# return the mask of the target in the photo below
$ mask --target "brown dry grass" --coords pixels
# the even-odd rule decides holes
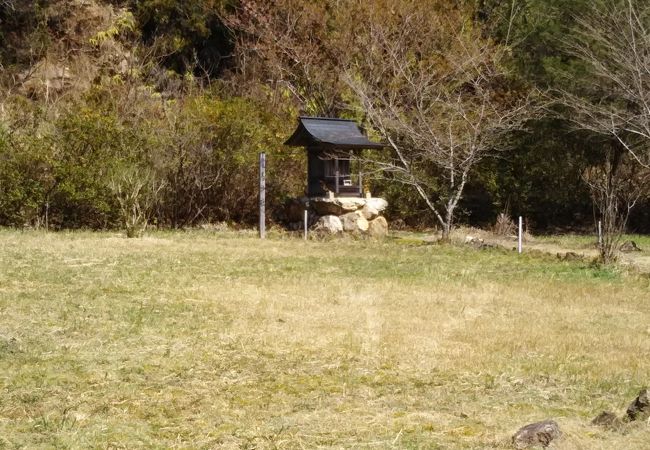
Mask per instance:
[[[641,422],[626,426],[623,432],[608,432],[588,425],[603,408],[621,413],[640,388],[650,382],[650,288],[648,279],[578,262],[559,262],[554,257],[421,244],[419,240],[305,242],[277,237],[262,243],[248,233],[163,233],[135,241],[108,234],[49,234],[0,231],[0,447],[56,448],[507,448],[509,436],[522,424],[547,418],[555,418],[567,435],[557,448],[575,449],[648,448],[650,424]]]
[[[535,236],[525,231],[523,243],[524,252],[535,251],[563,257],[568,253],[578,255],[586,260],[596,260],[599,256],[596,236],[571,234],[557,235],[546,235]],[[644,273],[650,273],[650,236],[644,235],[628,235],[622,236],[621,243],[632,240],[640,247],[642,251],[625,253],[618,252],[616,264],[620,267],[626,267]],[[459,227],[452,234],[452,240],[458,244],[464,244],[468,236],[481,239],[486,243],[496,245],[505,249],[517,249],[517,238],[516,233],[510,236],[475,228]],[[439,239],[436,234],[430,234],[423,239],[431,242]]]

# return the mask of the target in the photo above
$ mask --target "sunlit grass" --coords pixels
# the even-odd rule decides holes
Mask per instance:
[[[650,283],[648,278],[583,262],[561,262],[553,255],[529,254],[518,256],[507,250],[483,251],[424,243],[419,239],[304,241],[277,236],[262,243],[251,233],[161,233],[131,241],[116,234],[0,231],[0,447],[83,448],[351,448],[506,448],[509,437],[521,424],[554,417],[567,434],[560,448],[580,449],[641,448],[650,440],[648,423],[628,425],[624,433],[602,431],[588,424],[604,408],[621,413],[640,388],[650,382]]]
[[[597,244],[598,240],[597,235],[589,236],[591,235],[565,234],[563,235],[558,235],[536,236],[536,239],[541,242],[550,243],[566,246],[568,248],[577,249],[592,248]],[[646,235],[628,234],[621,237],[621,242],[633,241],[645,251],[646,249],[650,252],[650,236]]]

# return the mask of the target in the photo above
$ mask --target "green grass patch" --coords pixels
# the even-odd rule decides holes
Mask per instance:
[[[423,244],[419,236],[379,241],[353,240],[307,241],[280,236],[261,242],[251,232],[160,232],[134,241],[110,233],[46,233],[0,230],[0,448],[318,448],[507,448],[510,434],[533,419],[556,418],[566,432],[565,448],[632,448],[650,438],[647,427],[632,427],[623,434],[594,434],[588,420],[604,409],[623,411],[650,374],[649,279],[582,261],[568,262],[546,254]]]

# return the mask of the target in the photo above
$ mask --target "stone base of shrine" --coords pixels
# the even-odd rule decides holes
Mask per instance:
[[[382,214],[389,204],[383,198],[371,197],[362,198],[356,197],[316,197],[306,198],[300,199],[301,208],[296,204],[294,219],[298,217],[298,207],[303,211],[307,209],[308,228],[312,231],[322,234],[333,235],[346,233],[376,237],[385,237],[388,233],[388,222]],[[289,229],[299,230],[304,226],[303,221],[297,221],[289,222]]]

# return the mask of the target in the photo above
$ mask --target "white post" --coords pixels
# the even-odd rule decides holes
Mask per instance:
[[[602,248],[603,242],[602,223],[603,222],[599,220],[598,223],[598,242],[599,248]]]
[[[304,223],[304,240],[307,240],[308,238],[308,210],[309,209],[305,208],[304,213],[304,219],[303,217]]]
[[[518,252],[520,255],[523,251],[523,217],[519,215],[518,232]]]
[[[266,159],[265,152],[261,152],[259,156],[259,233],[261,239],[265,239],[266,235],[265,220],[265,179]]]

